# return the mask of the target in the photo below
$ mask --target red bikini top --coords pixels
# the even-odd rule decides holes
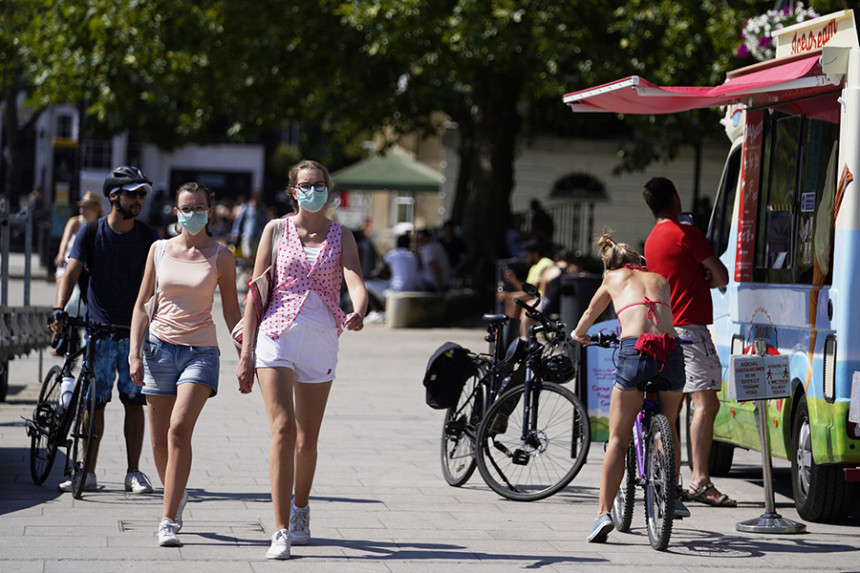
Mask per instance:
[[[633,303],[624,307],[616,312],[619,316],[624,311],[634,306],[643,305],[647,306],[646,318],[651,319],[656,319],[657,323],[661,320],[656,316],[655,305],[660,304],[669,308],[671,307],[664,302],[652,300],[645,296],[642,302]]]

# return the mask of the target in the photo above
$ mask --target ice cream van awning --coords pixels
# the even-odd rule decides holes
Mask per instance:
[[[714,107],[735,103],[745,103],[750,106],[762,105],[779,100],[779,96],[774,100],[774,94],[780,92],[810,92],[823,91],[841,83],[841,75],[823,74],[819,62],[821,56],[817,55],[767,67],[753,66],[737,72],[721,85],[710,87],[672,86],[658,86],[639,76],[632,76],[592,88],[566,94],[562,100],[575,112],[608,112],[630,114],[663,114],[680,112],[703,107]]]

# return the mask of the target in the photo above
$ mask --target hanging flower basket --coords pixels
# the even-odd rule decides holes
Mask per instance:
[[[737,49],[736,53],[739,57],[746,58],[751,57],[760,61],[774,58],[774,45],[771,35],[774,31],[820,16],[811,8],[806,8],[802,2],[798,2],[795,6],[788,6],[779,10],[774,9],[758,16],[753,17],[747,20],[743,27],[741,35],[742,42]]]

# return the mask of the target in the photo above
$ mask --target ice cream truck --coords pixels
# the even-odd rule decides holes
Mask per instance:
[[[712,475],[725,475],[731,467],[735,448],[760,449],[756,404],[766,404],[771,454],[790,460],[793,492],[798,514],[807,521],[835,522],[848,515],[860,465],[860,193],[856,179],[860,165],[860,50],[853,11],[844,10],[775,31],[775,58],[729,72],[723,84],[709,87],[658,86],[636,75],[564,96],[564,102],[575,112],[596,112],[653,114],[678,113],[701,107],[723,107],[726,111],[723,121],[731,146],[716,194],[707,235],[715,252],[729,270],[729,285],[713,290],[714,318],[711,330],[723,367],[721,408],[715,424],[710,466]],[[758,402],[729,400],[727,371],[730,355],[750,353],[753,346],[790,357],[790,397]],[[595,325],[593,332],[616,325]]]

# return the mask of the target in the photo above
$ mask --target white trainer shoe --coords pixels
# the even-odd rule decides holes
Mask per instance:
[[[291,508],[289,528],[292,543],[296,545],[306,545],[310,542],[309,520],[310,522],[309,505],[302,508],[297,507],[291,501]]]
[[[168,518],[163,518],[159,526],[158,533],[159,546],[164,547],[177,547],[181,545],[180,541],[176,534],[177,530],[177,524],[172,520]]]
[[[125,478],[125,491],[140,494],[151,493],[153,492],[153,488],[146,475],[137,469],[128,473]]]
[[[96,491],[97,487],[97,483],[96,474],[87,471],[83,491]],[[72,480],[68,479],[58,485],[58,491],[63,492],[72,492]]]
[[[290,552],[291,540],[289,531],[285,529],[281,529],[272,536],[271,545],[266,554],[267,559],[272,559],[285,560],[290,558]]]

